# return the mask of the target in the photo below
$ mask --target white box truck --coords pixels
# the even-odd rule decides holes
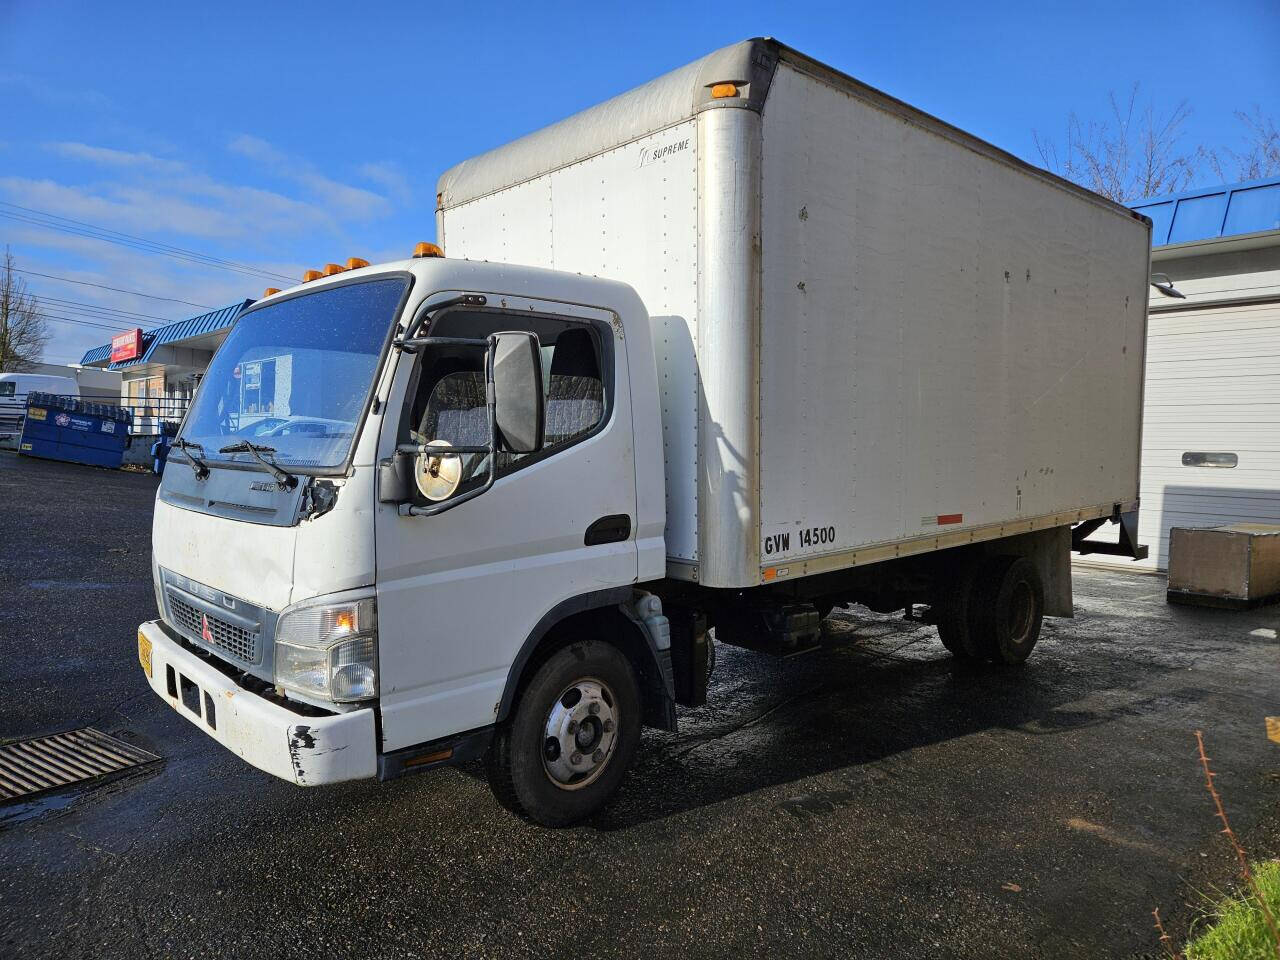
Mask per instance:
[[[182,427],[156,500],[153,540],[158,620],[140,626],[139,656],[153,689],[195,724],[256,767],[302,785],[397,775],[482,756],[498,799],[540,824],[567,824],[593,812],[617,787],[647,725],[675,730],[678,706],[705,699],[710,629],[717,640],[787,657],[816,647],[819,621],[837,603],[917,611],[956,657],[1017,665],[1032,651],[1043,616],[1071,616],[1070,551],[1108,519],[1122,526],[1114,551],[1141,552],[1135,541],[1150,222],[768,39],[737,44],[445,173],[438,184],[437,240],[400,263],[330,265],[247,309],[215,356]]]

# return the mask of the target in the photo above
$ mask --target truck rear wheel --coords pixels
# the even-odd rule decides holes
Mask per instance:
[[[640,694],[630,662],[616,647],[600,642],[575,643],[553,654],[537,671],[523,691],[508,721],[499,728],[485,760],[491,789],[503,805],[544,826],[567,826],[588,816],[602,806],[616,790],[632,760],[640,738]]]
[[[979,568],[972,596],[970,631],[976,642],[981,645],[985,659],[1010,665],[1020,664],[1028,658],[1038,639],[1044,610],[1043,584],[1036,565],[1025,557],[1000,556],[989,559]]]

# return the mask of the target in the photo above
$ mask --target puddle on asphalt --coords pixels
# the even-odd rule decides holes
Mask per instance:
[[[86,792],[83,790],[70,790],[60,794],[51,794],[40,796],[25,802],[12,803],[0,808],[0,830],[33,819],[62,812],[72,806]]]

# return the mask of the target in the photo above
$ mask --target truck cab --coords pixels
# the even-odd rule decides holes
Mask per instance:
[[[656,414],[657,377],[644,305],[622,284],[551,271],[425,257],[338,273],[265,298],[243,314],[214,359],[178,436],[156,500],[153,571],[160,619],[139,628],[140,657],[154,690],[220,742],[257,767],[302,785],[398,774],[483,753],[549,660],[586,663],[594,676],[552,671],[557,688],[539,708],[545,736],[533,738],[557,760],[535,765],[546,786],[579,802],[557,816],[569,816],[636,744],[641,719],[674,726],[668,628],[658,599],[635,585],[664,576],[662,452]],[[277,422],[264,437],[254,427],[267,418]]]

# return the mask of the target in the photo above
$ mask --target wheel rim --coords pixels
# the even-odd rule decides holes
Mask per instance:
[[[616,746],[620,717],[616,698],[608,685],[599,679],[591,677],[578,680],[566,687],[551,705],[544,724],[542,754],[544,769],[549,779],[558,787],[568,790],[580,789],[595,781],[604,771],[612,758]]]
[[[1014,645],[1020,645],[1026,642],[1034,620],[1035,599],[1031,586],[1024,580],[1020,580],[1014,585],[1010,607],[1010,636]]]

